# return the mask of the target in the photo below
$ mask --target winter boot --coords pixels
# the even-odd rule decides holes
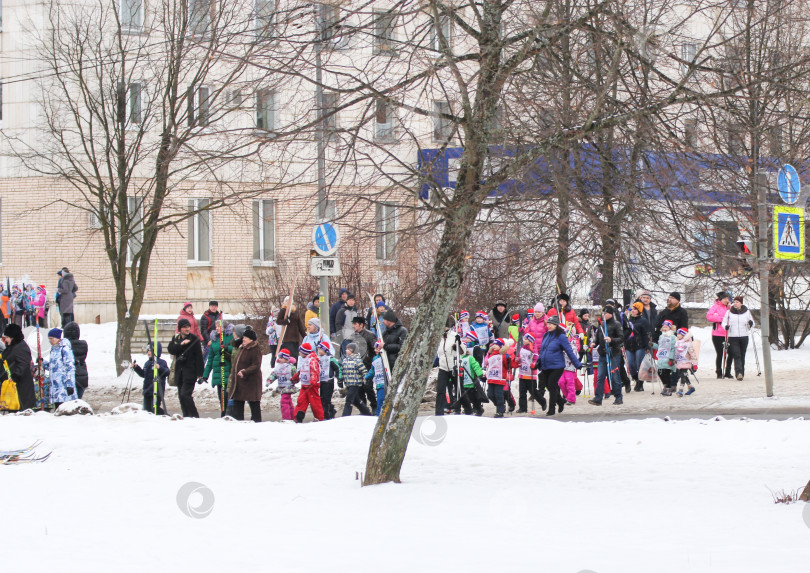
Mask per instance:
[[[494,418],[504,418],[504,413],[500,413],[496,412],[496,415],[495,413]]]
[[[595,399],[590,399],[589,398],[588,403],[595,406],[601,406],[602,404],[602,402]]]
[[[539,401],[541,408],[542,411],[545,411],[547,407],[547,401],[544,397],[540,397],[538,401]]]
[[[718,371],[720,370],[716,371],[716,378],[718,379],[722,379],[723,377],[722,371]]]
[[[743,375],[742,373],[738,373],[736,376],[736,380],[738,381],[742,381],[743,379]]]
[[[690,385],[689,388],[685,394],[686,396],[690,395],[695,392],[695,388],[694,387]]]
[[[644,390],[643,386],[643,382],[637,379],[635,380],[636,384],[633,391],[637,392],[643,392]]]
[[[481,406],[479,406],[479,407],[475,409],[475,415],[480,417],[481,416],[482,416],[484,412],[484,408]]]
[[[613,403],[613,405],[623,405],[623,399],[620,397],[616,397]]]
[[[305,412],[301,411],[299,411],[298,413],[297,411],[295,418],[295,422],[300,423],[304,422],[303,421],[305,416]]]
[[[671,396],[672,394],[672,392],[670,388],[668,387],[666,387],[662,390],[661,395],[664,396]]]

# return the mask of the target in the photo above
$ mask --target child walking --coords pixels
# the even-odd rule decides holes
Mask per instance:
[[[537,396],[537,371],[533,368],[536,358],[534,351],[535,338],[532,334],[526,333],[523,337],[523,345],[519,353],[519,404],[518,413],[526,413],[528,404],[527,401],[527,395],[534,399],[538,400],[544,412],[547,404],[545,398]]]
[[[320,395],[325,419],[329,420],[334,418],[336,414],[336,410],[332,402],[336,379],[342,381],[343,376],[339,362],[331,354],[331,348],[330,343],[324,340],[317,344],[317,350],[320,369]]]
[[[677,340],[673,332],[674,322],[665,319],[661,327],[661,334],[659,338],[658,343],[653,345],[653,349],[657,349],[657,355],[656,364],[658,371],[659,378],[664,388],[661,393],[662,396],[672,396],[677,381],[673,375],[676,370],[675,353],[675,345]]]
[[[495,418],[503,418],[506,410],[505,401],[505,388],[508,383],[508,371],[513,365],[507,350],[504,340],[499,338],[493,341],[490,347],[489,353],[486,358],[485,368],[487,383],[487,394],[490,400],[496,404],[496,411]]]
[[[379,416],[382,408],[385,397],[385,369],[380,355],[382,348],[379,341],[375,345],[374,350],[376,354],[372,362],[372,369],[368,371],[364,378],[373,380],[377,395],[377,402],[376,415]]]
[[[280,405],[282,416],[282,420],[294,420],[294,409],[292,399],[292,395],[296,390],[294,383],[292,380],[296,372],[296,368],[292,363],[292,359],[288,349],[282,348],[278,353],[276,357],[276,365],[267,380],[267,382],[277,381],[277,388],[280,395]]]
[[[352,407],[356,406],[362,415],[371,415],[371,411],[360,398],[360,390],[363,386],[367,370],[361,357],[358,352],[358,345],[352,341],[346,347],[345,355],[341,364],[344,382],[347,390],[342,416],[350,416],[352,412]]]
[[[320,367],[318,357],[313,355],[313,348],[311,344],[305,342],[299,347],[300,367],[297,372],[293,375],[292,380],[301,384],[295,415],[295,421],[299,423],[303,422],[307,409],[311,407],[313,414],[319,422],[325,418],[319,393]]]
[[[675,360],[677,371],[676,379],[680,386],[677,393],[680,398],[684,396],[683,386],[687,387],[686,395],[690,395],[695,392],[695,388],[691,384],[689,378],[690,371],[697,369],[697,358],[691,334],[686,328],[679,328],[676,333],[675,352]]]

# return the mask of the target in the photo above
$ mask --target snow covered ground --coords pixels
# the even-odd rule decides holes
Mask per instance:
[[[805,572],[810,562],[810,504],[774,505],[770,490],[802,488],[810,477],[810,421],[639,421],[558,424],[547,420],[450,417],[426,419],[412,437],[400,484],[361,488],[355,472],[363,471],[374,418],[357,417],[312,424],[230,422],[211,419],[175,421],[142,413],[58,418],[42,412],[29,417],[0,416],[0,448],[18,447],[43,439],[39,452],[54,451],[46,463],[0,467],[3,495],[3,571],[193,571],[197,573],[231,571],[432,571],[667,572]]]

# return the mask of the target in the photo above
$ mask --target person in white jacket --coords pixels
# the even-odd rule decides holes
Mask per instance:
[[[734,364],[735,376],[738,381],[744,380],[744,373],[745,359],[750,332],[754,325],[754,321],[750,311],[743,303],[743,296],[736,296],[729,311],[724,315],[721,326],[724,329],[728,331],[729,352]]]
[[[435,408],[435,415],[440,416],[450,411],[452,406],[456,413],[460,413],[461,408],[456,397],[456,379],[453,372],[456,367],[456,360],[460,359],[458,351],[461,347],[460,337],[453,327],[454,320],[448,318],[444,335],[441,340],[437,352],[438,367],[437,390]]]

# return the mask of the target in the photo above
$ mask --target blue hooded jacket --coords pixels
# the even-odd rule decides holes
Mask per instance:
[[[563,353],[567,354],[573,365],[578,369],[582,367],[582,365],[562,330],[558,326],[555,330],[547,332],[544,336],[535,366],[539,370],[564,369],[566,365]]]

